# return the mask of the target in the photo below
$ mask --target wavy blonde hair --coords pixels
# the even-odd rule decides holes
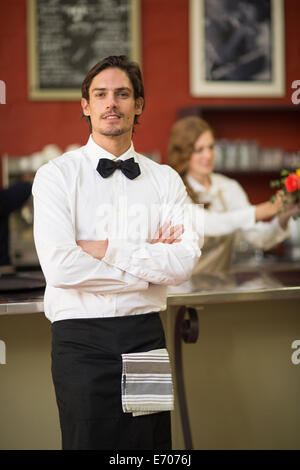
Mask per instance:
[[[168,164],[178,172],[182,179],[186,187],[188,194],[193,201],[193,202],[197,203],[198,201],[195,193],[186,181],[186,176],[191,156],[194,150],[195,143],[204,132],[210,131],[214,137],[214,133],[212,127],[204,120],[195,116],[188,116],[177,121],[171,129],[169,139],[167,150]]]

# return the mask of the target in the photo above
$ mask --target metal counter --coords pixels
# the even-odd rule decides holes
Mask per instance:
[[[22,272],[14,272],[7,274],[1,274],[0,279],[0,314],[38,313],[43,312],[43,302],[45,283],[45,279],[41,270],[36,271]]]
[[[185,283],[179,286],[169,288],[168,299],[168,306],[185,305],[197,305],[267,300],[300,298],[300,263],[278,263],[270,265],[270,264],[255,267],[240,266],[243,270],[238,272],[237,267],[227,274],[211,275],[203,274],[195,276]],[[7,314],[43,313],[43,298],[44,290],[40,289],[27,292],[10,293],[0,292],[0,315]]]
[[[168,301],[168,305],[198,305],[239,302],[269,300],[300,298],[300,271],[296,270],[282,271],[275,270],[271,272],[233,272],[225,276],[219,275],[200,275],[193,277],[186,283],[180,286],[169,288]]]
[[[300,419],[298,401],[300,382],[299,367],[290,361],[294,350],[290,347],[300,331],[299,299],[300,295],[300,263],[278,264],[256,267],[253,262],[251,266],[237,266],[227,275],[197,275],[180,286],[169,288],[168,308],[161,316],[166,336],[166,342],[174,373],[175,408],[172,414],[173,449],[292,449],[299,448],[298,432]],[[43,313],[43,302],[44,288],[15,293],[2,290],[0,294],[0,314],[1,340],[7,345],[5,366],[1,365],[0,414],[6,424],[0,437],[0,447],[7,449],[60,449],[59,419],[51,374],[51,327]],[[47,429],[47,433],[41,433],[41,429]]]

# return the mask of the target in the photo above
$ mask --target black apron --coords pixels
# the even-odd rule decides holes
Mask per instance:
[[[120,450],[131,449],[147,450],[158,449],[171,449],[170,411],[134,417],[129,413],[123,413],[121,401],[121,391],[122,353],[142,352],[165,347],[165,338],[159,314],[151,312],[146,314],[92,319],[77,319],[57,321],[52,324],[52,373],[59,413],[62,435],[62,449]]]

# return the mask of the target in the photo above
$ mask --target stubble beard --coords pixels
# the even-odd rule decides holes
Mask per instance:
[[[117,129],[105,130],[100,129],[99,132],[101,135],[109,137],[116,137],[124,134],[130,131],[131,128],[129,127],[127,128],[121,128]]]
[[[104,136],[111,137],[115,137],[123,135],[129,132],[133,133],[132,132],[133,128],[133,124],[132,126],[130,125],[118,128],[114,128],[113,124],[111,128],[112,129],[105,129],[101,128],[99,129],[99,133]]]

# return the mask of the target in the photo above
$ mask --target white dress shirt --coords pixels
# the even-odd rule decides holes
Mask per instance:
[[[34,238],[39,261],[47,282],[44,300],[45,314],[51,322],[66,319],[122,316],[166,309],[167,286],[180,284],[189,278],[201,253],[199,238],[185,209],[188,199],[184,185],[176,172],[167,165],[161,165],[142,155],[135,152],[133,145],[118,159],[125,160],[132,157],[140,166],[141,174],[131,181],[118,168],[109,178],[102,178],[96,170],[100,158],[117,159],[113,155],[98,146],[90,136],[88,143],[82,147],[56,158],[39,168],[35,177],[32,190],[34,203]],[[174,224],[184,223],[185,230],[180,242],[172,244],[150,243],[156,231],[169,219]],[[101,261],[84,252],[76,243],[77,240],[102,240],[109,239],[107,252]]]
[[[257,248],[264,249],[268,249],[280,243],[289,236],[289,229],[284,230],[280,225],[277,217],[273,218],[270,222],[255,222],[255,206],[251,205],[245,192],[241,185],[235,180],[221,174],[211,173],[211,185],[209,189],[206,188],[193,178],[187,176],[187,181],[197,195],[200,201],[210,202],[209,210],[199,209],[199,215],[204,221],[204,234],[208,236],[218,236],[225,235],[240,230],[246,241]],[[222,201],[219,196],[220,192],[228,212],[224,212]]]

